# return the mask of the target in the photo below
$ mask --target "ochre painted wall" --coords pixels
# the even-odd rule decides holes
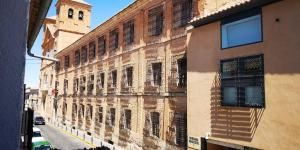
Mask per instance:
[[[300,1],[294,0],[286,0],[278,2],[262,7],[263,42],[254,44],[221,50],[220,45],[220,22],[215,22],[190,30],[188,34],[188,50],[187,54],[188,58],[188,99],[187,103],[188,107],[188,136],[205,137],[206,133],[211,133],[209,139],[269,150],[298,149],[300,145],[300,117],[298,116],[300,112],[300,50],[300,17]],[[257,54],[264,54],[265,88],[265,109],[253,108],[223,107],[219,105],[220,95],[219,67],[221,59],[225,59],[242,56],[256,55]],[[239,127],[233,128],[233,122],[240,122]],[[222,133],[222,136],[216,136],[217,131]],[[216,126],[215,123],[222,124],[223,120],[223,126]],[[279,22],[274,21],[278,18]],[[240,131],[235,134],[234,131]]]

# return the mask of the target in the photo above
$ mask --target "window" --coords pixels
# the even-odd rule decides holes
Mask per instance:
[[[176,130],[176,144],[180,146],[185,147],[187,146],[187,139],[186,141],[187,133],[187,121],[186,114],[184,113],[175,113]]]
[[[85,86],[86,81],[86,77],[84,76],[82,76],[80,80],[80,91],[81,95],[85,90],[85,88],[86,84]]]
[[[73,11],[74,13],[73,9],[70,8],[68,11],[68,18],[73,18]]]
[[[64,94],[67,94],[68,86],[68,80],[64,79]]]
[[[95,59],[96,55],[96,51],[95,42],[91,42],[90,44],[89,42],[89,60],[92,61]]]
[[[117,70],[115,70],[111,72],[112,80],[112,87],[116,87],[117,83]]]
[[[125,122],[123,124],[125,129],[129,129],[130,131],[131,127],[131,110],[127,109],[125,109],[124,114],[123,118],[124,116],[124,120]]]
[[[110,122],[111,121],[110,123],[113,127],[115,124],[115,108],[110,108],[110,120],[111,118]]]
[[[82,63],[86,63],[87,61],[87,46],[83,46],[81,50],[81,61]]]
[[[104,36],[102,36],[98,38],[98,51],[100,52],[98,52],[100,57],[104,55],[106,52],[106,41]]]
[[[69,55],[67,55],[63,58],[65,59],[64,65],[65,69],[69,68],[70,64],[69,63],[69,58],[70,60]]]
[[[151,112],[151,120],[152,134],[153,135],[157,137],[161,137],[159,136],[160,134],[159,135],[160,130],[160,125],[159,125],[160,123],[159,118],[160,114],[157,112]]]
[[[148,34],[151,36],[156,36],[161,34],[163,30],[164,15],[163,10],[163,5],[156,7],[150,10],[149,9],[148,18]]]
[[[187,71],[186,64],[186,58],[181,58],[183,59],[179,59],[177,60],[178,72],[178,84],[177,82],[178,87],[186,87],[186,78],[187,80],[186,75]]]
[[[99,119],[98,117],[99,121],[98,119],[99,123],[103,123],[103,107],[99,107],[98,110],[98,115]]]
[[[100,73],[100,87],[103,88],[104,88],[104,76],[105,78],[104,73]]]
[[[81,20],[83,20],[84,15],[83,11],[79,11],[78,15],[78,19]]]
[[[89,114],[86,115],[89,115],[89,119],[92,119],[93,115],[93,106],[91,105],[87,106],[89,107]]]
[[[88,94],[92,94],[94,87],[94,75],[90,75],[89,77],[88,84]]]
[[[124,31],[123,35],[124,43],[125,45],[129,45],[133,43],[134,41],[134,20],[130,20],[132,21],[129,21],[123,24]]]
[[[119,41],[118,37],[119,39],[118,34],[118,29],[116,29],[112,30],[109,34],[110,38],[110,49],[112,50],[116,50],[117,49],[119,45],[118,44],[118,39]]]
[[[133,67],[127,67],[126,70],[126,86],[132,87],[130,86],[132,86],[133,78]]]
[[[187,25],[187,24],[190,20],[192,16],[192,0],[173,0],[173,27],[178,28],[176,27],[181,27]]]
[[[159,63],[154,63],[152,64],[153,76],[153,85],[157,86],[161,86],[161,77],[162,69],[162,65],[159,61]]]
[[[248,11],[238,15],[228,18],[225,19],[221,21],[222,29],[222,48],[228,48],[236,46],[254,43],[262,41],[261,13],[261,9],[257,9],[249,11]]]
[[[263,55],[254,56],[235,58],[221,61],[221,95],[222,99],[221,103],[225,106],[237,106],[260,107],[264,107],[264,68]]]
[[[82,103],[80,106],[79,114],[79,118],[85,117],[84,116],[84,105]]]
[[[59,72],[60,70],[60,61],[56,62],[55,63],[55,68],[56,72]]]
[[[80,50],[76,50],[75,53],[75,64],[77,67],[80,63]]]
[[[78,78],[74,78],[73,83],[73,93],[76,94],[79,89],[79,79]]]

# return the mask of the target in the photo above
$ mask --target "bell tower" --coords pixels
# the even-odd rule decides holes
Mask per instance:
[[[56,4],[56,15],[57,21],[56,19],[55,46],[57,51],[55,52],[58,52],[65,48],[90,31],[90,21],[91,5],[87,3],[83,0],[58,0]]]

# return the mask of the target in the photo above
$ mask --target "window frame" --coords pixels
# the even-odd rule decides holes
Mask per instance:
[[[258,108],[265,108],[265,86],[264,79],[265,75],[264,70],[264,55],[262,54],[258,54],[256,55],[255,55],[239,57],[232,58],[220,60],[220,74],[221,88],[220,86],[221,94],[221,106],[243,107]],[[260,83],[261,84],[262,92],[261,90],[262,97],[261,101],[261,105],[256,105],[246,104],[246,92],[241,91],[246,89],[244,88],[252,86]],[[261,59],[261,66],[259,66],[262,71],[257,73],[259,74],[249,75],[245,74],[243,66],[245,64],[245,60],[250,59],[252,58],[257,58]],[[231,104],[224,102],[224,96],[223,92],[225,87],[232,87],[236,88],[236,102],[233,104]],[[223,77],[223,66],[224,62],[229,62],[231,61],[236,61],[236,70],[235,74],[231,75],[233,77]],[[239,97],[241,93],[244,93],[243,97]],[[234,80],[234,83],[233,81],[229,80]]]
[[[74,14],[74,10],[71,8],[69,8],[68,11],[68,17],[69,19],[73,19]],[[70,15],[70,13],[71,13],[71,14]]]
[[[163,70],[163,66],[162,62],[156,62],[151,64],[152,70],[152,80],[153,78],[152,83],[152,85],[155,86],[162,86],[163,74],[162,76]],[[156,65],[160,65],[159,67],[161,68],[156,68],[156,69],[160,70],[160,73],[157,74],[155,70],[155,66]],[[159,75],[158,80],[157,82],[155,76],[158,75]]]
[[[148,11],[148,15],[147,17],[148,21],[147,24],[148,36],[155,37],[155,36],[159,36],[163,34],[165,26],[165,13],[164,9],[165,5],[163,4],[150,8]],[[158,23],[160,23],[160,26],[158,26]],[[154,19],[149,19],[151,18],[156,18]],[[155,24],[155,28],[154,26],[153,24]]]
[[[84,12],[80,10],[78,13],[78,20],[83,20],[84,18]],[[81,15],[82,13],[82,17]]]
[[[172,0],[172,27],[176,29],[179,28],[186,26],[191,19],[192,18],[193,10],[193,4],[192,0]],[[182,8],[181,9],[180,11],[176,12],[175,13],[175,9],[174,9],[176,5],[180,5],[182,6],[180,7],[184,7],[182,5],[187,5],[186,7],[190,9],[189,10]],[[176,13],[180,13],[180,17],[179,18],[175,18],[175,14],[178,14]],[[182,15],[183,12],[187,13],[187,15],[185,19]],[[180,22],[180,24],[178,25],[175,23]],[[182,22],[184,20],[187,22]]]
[[[70,56],[69,55],[65,55],[64,58],[64,69],[68,69],[70,66]]]
[[[263,42],[264,41],[263,30],[263,18],[261,6],[257,8],[251,9],[234,15],[227,17],[221,20],[220,27],[220,46],[221,50],[224,50],[237,47],[249,45]],[[223,25],[228,24],[235,22],[237,22],[241,20],[250,18],[255,16],[259,15],[260,15],[260,19],[261,35],[261,39],[258,41],[247,43],[231,46],[223,47],[223,29],[222,31]]]
[[[125,46],[126,46],[130,45],[134,43],[135,35],[135,20],[133,19],[131,20],[130,20],[124,23],[123,26],[123,41]]]
[[[98,43],[98,54],[99,52],[98,56],[101,57],[105,55],[106,51],[106,47],[107,47],[106,43],[106,39],[105,35],[98,37],[97,41]],[[100,45],[100,42],[103,42],[103,44],[101,43]]]

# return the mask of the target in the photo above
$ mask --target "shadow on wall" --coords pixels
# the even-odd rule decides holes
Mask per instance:
[[[220,74],[216,74],[211,90],[211,129],[212,137],[223,138],[251,142],[259,123],[265,109],[259,108],[234,107],[221,106],[221,87]]]

